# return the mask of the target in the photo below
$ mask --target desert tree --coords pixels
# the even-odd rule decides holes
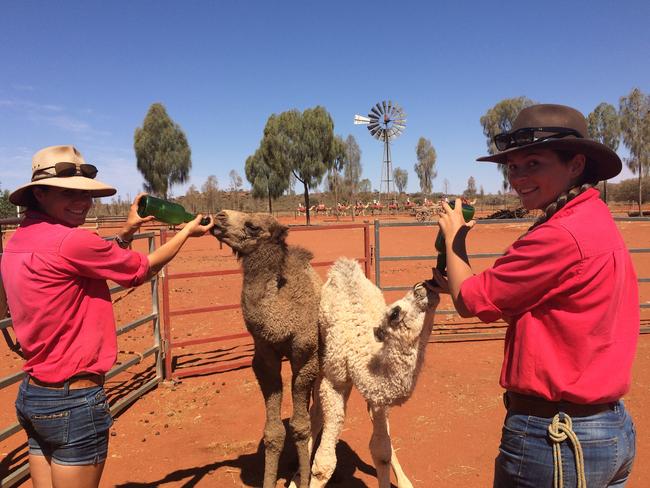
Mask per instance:
[[[361,150],[356,140],[353,135],[348,135],[345,141],[346,159],[343,176],[344,180],[344,185],[348,193],[350,200],[354,200],[356,194],[359,190],[359,184],[362,172],[361,159]]]
[[[272,169],[283,175],[293,174],[303,186],[304,203],[307,210],[306,215],[306,223],[310,224],[309,199],[309,190],[317,188],[328,169],[336,163],[336,146],[334,142],[334,126],[331,116],[323,107],[318,106],[301,112],[295,109],[278,114],[272,114],[267,121],[261,145]]]
[[[420,137],[416,146],[416,151],[417,163],[414,164],[414,170],[418,178],[421,191],[426,194],[430,194],[432,190],[432,181],[436,178],[437,174],[435,167],[437,155],[433,146],[429,140],[423,137]]]
[[[253,198],[266,198],[268,203],[268,210],[271,214],[273,210],[272,202],[281,196],[289,188],[290,182],[289,174],[281,174],[272,170],[264,156],[264,152],[262,148],[258,148],[255,153],[247,158],[245,164],[245,174],[247,179],[251,184]]]
[[[635,87],[628,96],[621,97],[619,101],[619,113],[622,137],[624,143],[629,150],[630,156],[626,161],[627,166],[634,174],[638,174],[638,199],[639,215],[642,215],[643,187],[642,183],[644,174],[648,175],[650,168],[650,97]]]
[[[475,198],[477,193],[476,184],[475,178],[473,176],[469,176],[467,183],[467,186],[463,193],[463,196],[468,199],[472,199]]]
[[[205,201],[206,211],[210,213],[215,213],[217,206],[217,200],[219,188],[217,176],[213,175],[209,175],[204,183],[201,188]]]
[[[524,96],[509,98],[500,101],[487,111],[480,119],[480,123],[483,128],[483,132],[486,138],[487,148],[490,155],[494,154],[498,151],[493,141],[493,137],[499,133],[508,132],[512,129],[512,125],[515,119],[521,110],[536,103]],[[499,164],[497,166],[502,175],[505,182],[504,189],[509,188],[505,165]]]
[[[589,137],[605,145],[614,151],[618,149],[621,133],[619,117],[615,107],[613,105],[603,102],[598,105],[587,117],[588,131]],[[607,203],[607,181],[603,181],[603,199]]]
[[[404,169],[398,167],[394,169],[393,174],[393,178],[395,185],[397,188],[399,193],[402,193],[407,186],[408,180],[408,172]]]
[[[136,128],[134,136],[134,146],[138,169],[145,179],[144,190],[167,199],[173,184],[186,182],[191,168],[191,151],[184,132],[168,115],[164,106],[160,103],[155,103],[150,106],[141,127]]]
[[[359,184],[358,189],[360,193],[370,193],[372,190],[372,185],[371,181],[367,178],[363,179],[359,182]]]

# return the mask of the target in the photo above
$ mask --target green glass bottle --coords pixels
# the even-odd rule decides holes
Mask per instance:
[[[182,205],[148,195],[145,195],[139,199],[137,214],[141,217],[154,216],[159,221],[172,225],[176,225],[194,220],[196,216],[186,211]],[[209,217],[204,217],[201,221],[201,225],[206,225],[210,223]]]
[[[437,260],[436,269],[446,276],[447,261],[446,260],[446,248],[444,236],[441,230],[439,230],[435,243],[435,247],[438,253]],[[471,205],[463,203],[462,206],[462,212],[465,222],[471,221],[475,212],[475,208]],[[453,210],[455,206],[455,201],[450,201],[449,205]]]

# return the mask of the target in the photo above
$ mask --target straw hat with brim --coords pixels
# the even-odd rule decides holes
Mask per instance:
[[[84,176],[87,167],[95,169],[92,165],[87,165],[82,155],[74,146],[68,145],[46,147],[37,152],[32,158],[32,178],[30,182],[14,190],[9,197],[10,202],[18,206],[29,206],[31,199],[31,187],[38,186],[45,186],[89,191],[92,197],[102,197],[114,195],[118,191],[114,188],[91,177]],[[69,163],[74,164],[73,172],[67,169],[74,174],[68,176],[57,175],[56,163]]]
[[[600,181],[609,179],[619,174],[622,168],[622,163],[618,155],[612,150],[603,144],[587,138],[588,130],[585,118],[579,111],[567,106],[552,104],[539,104],[522,109],[513,123],[512,130],[506,134],[512,134],[522,129],[545,128],[563,128],[575,131],[582,137],[574,135],[567,135],[563,137],[555,131],[534,131],[534,138],[540,140],[513,146],[494,154],[478,158],[477,161],[487,161],[505,164],[512,153],[522,151],[528,151],[535,148],[564,151],[577,154],[584,154],[587,160],[586,172],[590,179]]]

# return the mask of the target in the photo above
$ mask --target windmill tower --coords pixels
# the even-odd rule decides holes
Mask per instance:
[[[391,140],[395,139],[402,133],[406,126],[406,115],[401,107],[390,100],[386,101],[385,100],[372,106],[367,116],[355,115],[354,120],[354,125],[366,125],[371,135],[384,143],[384,147],[380,187],[380,200],[382,192],[390,196],[392,177],[392,164],[390,148]]]

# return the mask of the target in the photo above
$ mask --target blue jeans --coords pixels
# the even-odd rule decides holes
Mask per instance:
[[[103,463],[106,459],[108,448],[108,430],[112,424],[112,420],[105,392],[102,386],[79,389],[62,388],[58,389],[46,388],[29,384],[26,377],[19,387],[18,397],[15,404],[18,420],[27,433],[30,454],[50,457],[55,464],[68,465],[87,465]]]
[[[586,482],[589,488],[624,487],[630,473],[635,455],[635,441],[636,435],[633,421],[625,409],[623,402],[619,400],[611,410],[587,417],[572,417],[573,429],[583,449]],[[552,419],[518,414],[508,413],[503,426],[501,443],[495,465],[494,488],[553,488],[554,461],[551,441],[549,437],[548,429]],[[577,486],[575,454],[571,443],[568,439],[561,443],[562,469],[565,488]]]

